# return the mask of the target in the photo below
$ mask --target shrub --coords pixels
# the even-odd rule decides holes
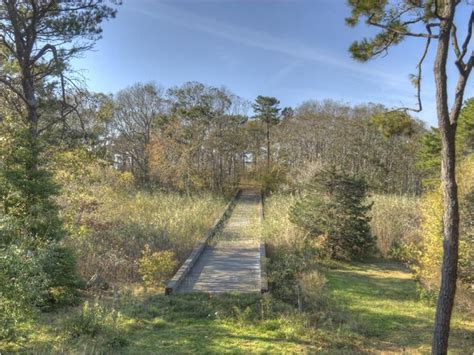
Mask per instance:
[[[301,292],[301,299],[303,310],[314,311],[318,311],[325,310],[328,305],[329,298],[327,294],[326,285],[327,281],[324,275],[319,272],[315,270],[313,271],[304,273],[301,277],[299,281],[299,285]]]
[[[45,303],[43,305],[46,309],[50,307],[76,304],[79,300],[79,289],[84,288],[84,282],[78,275],[76,269],[76,261],[73,252],[69,249],[54,243],[48,247],[42,254],[41,261],[44,272],[48,275],[48,281],[46,291],[47,295],[44,299]]]
[[[152,252],[148,244],[147,244],[142,252],[142,257],[138,261],[139,271],[146,286],[162,286],[165,281],[171,276],[177,265],[174,252],[168,251],[158,251]]]
[[[66,326],[66,330],[69,335],[73,337],[78,337],[83,335],[87,335],[93,337],[99,334],[110,322],[111,317],[110,317],[108,308],[102,306],[97,303],[90,305],[88,301],[85,301],[80,311],[76,313],[70,318],[68,320]]]
[[[286,302],[296,304],[297,300],[296,291],[297,281],[303,268],[300,262],[299,256],[292,251],[278,249],[273,254],[267,266],[268,268],[268,278],[269,286],[273,296]]]
[[[311,266],[315,261],[315,256],[310,249],[278,248],[273,251],[268,264],[268,279],[271,292],[277,298],[285,302],[292,304],[296,306],[298,302],[298,287],[300,278],[304,271],[311,267]]]
[[[372,205],[364,203],[367,193],[367,185],[364,181],[333,169],[329,169],[321,172],[307,188],[303,197],[296,202],[290,213],[290,219],[296,224],[309,232],[315,237],[324,236],[323,246],[330,258],[347,260],[365,257],[374,251],[375,239],[371,233],[368,214]]]
[[[86,337],[97,338],[101,335],[101,339],[99,342],[103,347],[116,348],[125,346],[128,342],[125,337],[121,334],[120,325],[122,318],[121,314],[116,311],[98,303],[91,305],[86,301],[84,303],[82,308],[65,321],[65,331],[70,337],[75,338],[86,336]]]
[[[277,165],[273,165],[270,170],[266,172],[261,176],[261,180],[262,188],[265,194],[267,194],[275,191],[283,184],[287,182],[286,173],[285,169],[282,167]]]
[[[280,300],[284,301],[296,306],[298,300],[297,289],[302,273],[312,265],[316,261],[317,251],[307,233],[292,223],[289,219],[289,212],[297,199],[291,194],[274,194],[265,200],[265,217],[262,228],[263,237],[267,244],[267,253],[269,260],[267,264],[268,268],[269,285],[273,295]]]
[[[422,200],[421,207],[422,216],[421,237],[420,243],[416,244],[417,251],[415,255],[416,263],[414,267],[417,276],[424,288],[423,294],[435,296],[438,292],[443,251],[442,217],[443,213],[443,206],[441,188],[437,189],[427,193]],[[458,302],[462,299],[466,306],[472,309],[474,298],[470,289],[473,282],[474,268],[474,243],[472,237],[474,233],[474,154],[462,161],[458,169],[457,177],[459,190],[460,212],[459,270],[458,277],[459,287],[456,295]]]
[[[0,249],[0,339],[11,339],[17,337],[19,326],[33,317],[36,311],[35,305],[41,301],[42,292],[45,288],[47,283],[47,276],[42,270],[40,259],[32,252],[17,246],[14,245]]]

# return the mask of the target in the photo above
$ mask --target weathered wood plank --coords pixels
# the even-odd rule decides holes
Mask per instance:
[[[172,292],[207,292],[212,293],[235,292],[265,292],[268,288],[265,273],[262,268],[262,255],[265,256],[265,248],[262,242],[259,229],[262,217],[262,207],[260,191],[247,189],[242,191],[236,203],[232,213],[221,232],[215,235],[214,239],[208,239],[206,244],[195,259],[192,266],[186,270],[186,275],[182,277],[179,284]]]
[[[180,287],[180,285],[187,276],[203,252],[206,248],[210,239],[220,230],[225,221],[229,216],[242,190],[238,189],[229,203],[227,204],[221,217],[216,220],[211,228],[209,229],[204,238],[194,249],[191,254],[188,258],[179,269],[171,280],[167,284],[165,290],[165,294],[169,295],[170,294]]]

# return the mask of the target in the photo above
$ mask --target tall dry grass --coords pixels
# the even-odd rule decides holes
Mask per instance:
[[[419,198],[411,196],[387,195],[373,195],[371,198],[373,205],[371,212],[371,226],[372,232],[377,238],[377,246],[383,256],[391,256],[395,249],[403,243],[413,243],[418,240],[421,220],[420,206],[420,202]]]
[[[61,162],[62,169],[58,169],[57,178],[64,188],[58,202],[62,208],[62,215],[68,235],[63,242],[76,252],[78,270],[86,280],[97,272],[109,281],[127,282],[139,280],[137,261],[141,256],[147,244],[152,251],[161,251],[165,250],[173,252],[179,265],[184,260],[222,211],[225,205],[226,199],[209,193],[197,193],[190,196],[156,190],[152,191],[139,190],[134,186],[133,179],[129,173],[121,173],[107,166],[94,161],[88,161],[81,155],[68,154]]]
[[[290,194],[274,194],[264,200],[264,217],[262,229],[263,231],[262,235],[267,244],[271,247],[282,248],[296,248],[304,244],[303,243],[308,234],[289,221],[289,211],[296,201],[297,197]]]
[[[152,250],[165,250],[172,251],[179,264],[184,261],[194,247],[221,212],[225,204],[225,200],[210,194],[201,194],[190,197],[173,193],[157,192],[153,193],[139,192],[128,193],[116,192],[110,192],[99,199],[97,208],[82,216],[80,224],[69,230],[75,231],[68,236],[66,243],[76,252],[79,271],[86,279],[98,271],[107,278],[119,281],[136,281],[138,277],[137,261],[141,256],[145,246],[149,245]]]

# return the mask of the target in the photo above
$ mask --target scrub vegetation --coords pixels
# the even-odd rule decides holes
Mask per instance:
[[[454,49],[459,78],[452,108],[438,111],[439,128],[428,127],[405,110],[394,110],[375,103],[352,105],[330,100],[311,100],[294,107],[282,107],[278,98],[260,95],[252,103],[227,89],[190,81],[167,89],[155,83],[137,83],[112,94],[90,92],[74,80],[71,58],[90,49],[100,37],[104,21],[112,19],[120,9],[119,1],[54,1],[0,0],[0,353],[172,353],[366,353],[395,352],[444,354],[448,348],[451,353],[470,353],[474,348],[474,293],[474,98],[464,99],[464,89],[474,63],[474,57],[467,58],[471,36],[457,42],[454,13],[461,1],[400,1],[398,7],[387,1],[347,1],[352,13],[346,21],[352,27],[362,20],[381,31],[373,38],[354,43],[349,50],[356,60],[367,61],[410,36],[438,43],[435,73],[439,108],[447,107],[445,63],[450,42]],[[164,296],[164,287],[220,215],[236,189],[244,187],[263,190],[265,219],[244,231],[265,240],[269,291],[265,294],[181,294]],[[410,32],[410,25],[421,21],[429,31],[422,35]],[[421,69],[412,81],[420,90]]]

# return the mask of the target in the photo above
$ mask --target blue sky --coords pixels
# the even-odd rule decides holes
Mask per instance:
[[[415,67],[424,46],[421,39],[410,39],[390,51],[388,56],[365,63],[357,63],[349,57],[348,48],[353,41],[374,34],[373,30],[362,24],[355,28],[346,27],[344,19],[350,13],[345,0],[124,0],[118,11],[117,18],[104,24],[103,38],[97,43],[94,50],[75,60],[74,67],[85,79],[90,90],[113,93],[137,82],[153,81],[166,88],[190,81],[198,81],[218,87],[224,86],[239,96],[252,100],[258,95],[274,96],[281,100],[281,106],[295,106],[309,99],[332,99],[353,104],[368,102],[382,103],[389,107],[416,106],[415,92],[408,79],[408,75],[415,72]],[[424,111],[416,115],[430,125],[436,125],[432,68],[432,54],[425,64],[422,96]],[[458,16],[462,20],[469,14],[465,8]],[[474,95],[471,84],[466,97]],[[456,74],[453,68],[450,72],[450,79]]]

